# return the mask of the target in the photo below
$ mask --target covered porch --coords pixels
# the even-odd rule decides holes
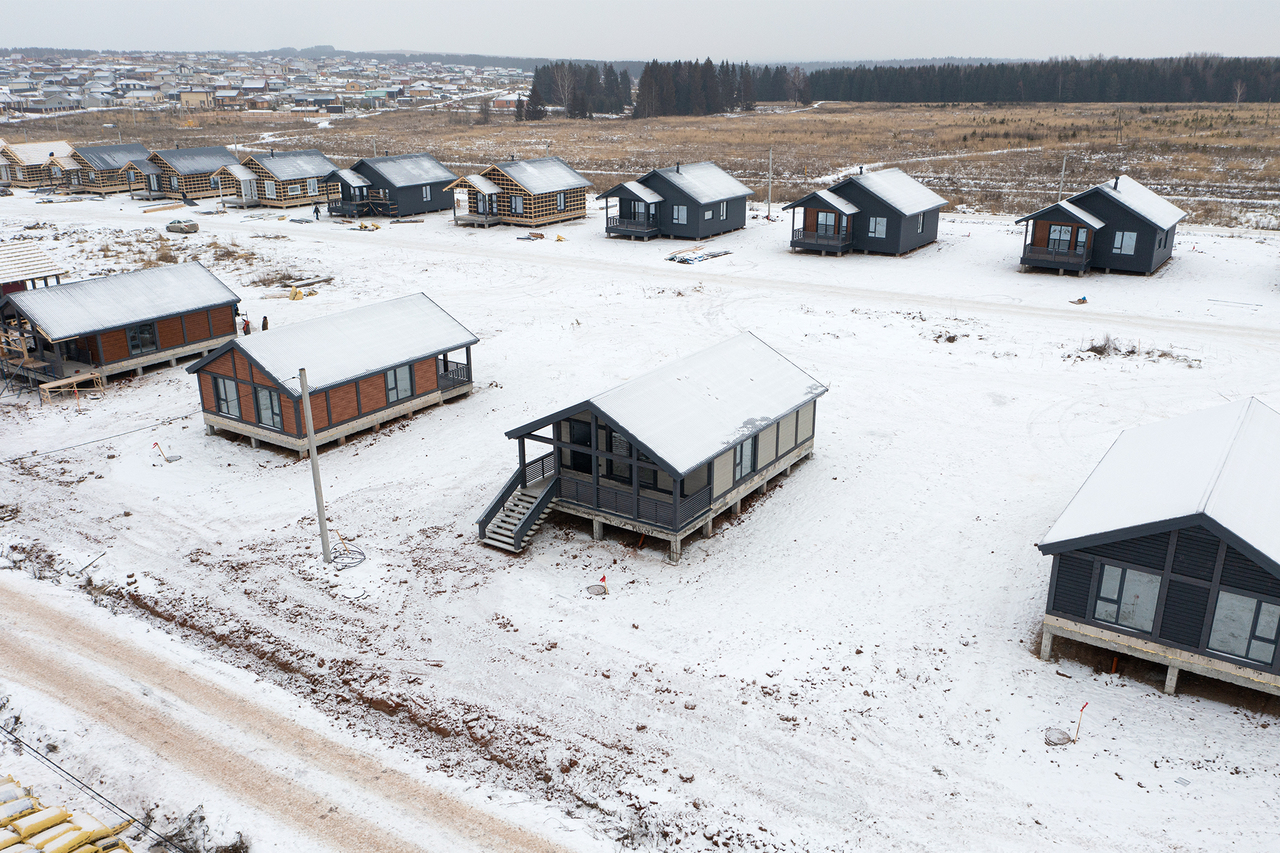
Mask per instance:
[[[597,198],[605,200],[606,234],[647,240],[660,234],[659,206],[664,199],[661,195],[636,181],[628,181],[614,187]],[[610,213],[610,199],[617,199],[616,213]]]
[[[484,227],[502,223],[503,219],[499,211],[499,197],[502,191],[496,183],[478,174],[474,174],[460,178],[448,186],[446,190],[466,189],[467,207],[465,212],[460,213],[456,204],[453,209],[454,224],[461,225]]]
[[[321,180],[325,184],[338,184],[340,188],[340,196],[328,198],[327,211],[331,217],[351,218],[358,219],[362,216],[376,215],[377,211],[369,196],[369,189],[372,185],[370,181],[362,175],[350,169],[337,169]]]
[[[792,212],[792,235],[790,246],[792,250],[817,251],[824,255],[830,252],[841,255],[854,249],[853,216],[860,211],[854,204],[829,190],[823,189],[810,194],[782,208]],[[803,211],[797,223],[797,210]]]
[[[1024,224],[1024,240],[1020,266],[1023,272],[1032,267],[1056,269],[1059,275],[1071,270],[1081,277],[1091,264],[1094,237],[1096,232],[1106,224],[1102,220],[1068,201],[1059,201],[1053,205],[1017,220],[1015,224]]]

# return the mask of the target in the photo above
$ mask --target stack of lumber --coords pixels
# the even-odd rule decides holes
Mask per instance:
[[[88,814],[68,811],[60,807],[46,807],[33,794],[31,789],[22,787],[12,776],[0,777],[0,853],[117,853],[132,853],[131,848],[117,836],[131,825],[129,821],[110,827]]]

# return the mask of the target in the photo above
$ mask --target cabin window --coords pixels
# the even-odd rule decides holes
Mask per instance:
[[[170,184],[171,190],[176,191],[179,189],[179,177],[175,175],[170,177]]]
[[[1133,255],[1135,251],[1137,232],[1116,232],[1114,238],[1113,252],[1117,254],[1126,255]]]
[[[403,365],[385,372],[387,402],[390,404],[412,396],[410,365]]]
[[[524,211],[524,200],[522,196],[514,195],[510,197],[510,211],[512,214],[521,215]]]
[[[96,173],[93,171],[89,171],[87,174],[87,178],[88,182],[92,183],[96,183]]]
[[[817,235],[830,237],[835,235],[835,231],[836,213],[829,211],[817,211],[816,218]]]
[[[756,450],[757,436],[752,437],[741,443],[734,448],[734,482],[741,480],[755,472],[756,468]]]
[[[292,184],[288,186],[288,196],[300,196],[302,192],[302,187],[296,184]]]
[[[129,343],[130,353],[134,355],[157,351],[157,343],[154,323],[145,323],[127,327],[127,334]]]
[[[687,224],[687,206],[683,205],[672,205],[672,220],[673,224]]]
[[[1211,650],[1246,659],[1269,667],[1273,662],[1280,629],[1280,605],[1224,590],[1219,592],[1208,646]]]
[[[923,233],[924,229],[924,213],[917,214],[917,234]]]
[[[704,220],[708,221],[713,219],[713,211],[709,209],[704,212]]]
[[[310,196],[314,196],[318,195],[318,178],[309,178],[307,181],[307,194]]]
[[[428,185],[422,187],[422,201],[427,202],[431,201],[431,187]]]
[[[482,194],[476,194],[475,199],[476,197],[477,212],[480,214],[486,214],[488,210],[488,197]]]
[[[20,181],[24,179],[24,171],[22,166],[15,166],[14,171],[15,179]]]
[[[1057,251],[1070,251],[1071,245],[1071,237],[1072,227],[1069,225],[1051,225],[1049,231],[1048,248]]]
[[[1086,248],[1088,233],[1088,229],[1084,228],[1078,228],[1076,232],[1076,246],[1075,251],[1080,254],[1083,254]]]
[[[566,195],[563,191],[556,194],[556,207],[557,211],[564,211],[566,208]]]
[[[276,183],[267,179],[264,183],[264,197],[268,199],[276,199]]]
[[[126,173],[127,175],[127,182],[131,184],[133,182],[137,180],[137,173],[131,170]]]
[[[870,237],[883,239],[886,235],[887,225],[887,217],[870,217],[869,221],[868,236]]]
[[[1146,633],[1152,630],[1161,583],[1161,575],[1132,569],[1104,564],[1095,606],[1094,618],[1099,621],[1107,622]]]
[[[569,419],[569,444],[591,448],[591,423]],[[591,454],[578,451],[570,451],[570,468],[574,471],[587,474],[592,474],[592,458]]]
[[[636,220],[644,220],[646,213],[646,205],[644,201],[631,201],[632,213],[632,218]]]
[[[719,220],[727,220],[727,201],[721,201],[719,207]]]
[[[240,408],[237,384],[234,380],[226,377],[214,376],[213,383],[216,409],[218,413],[234,418],[240,419]]]
[[[220,178],[216,176],[210,176],[210,183],[211,189],[216,190],[220,189]]]
[[[278,430],[282,429],[282,415],[280,397],[278,392],[268,388],[256,387],[255,392],[255,400],[257,411],[257,423]]]
[[[612,454],[629,458],[631,454],[631,446],[624,436],[616,432],[611,427],[604,427],[605,438],[604,447]],[[630,484],[632,466],[628,463],[606,458],[603,459],[605,468],[604,473],[607,478]]]

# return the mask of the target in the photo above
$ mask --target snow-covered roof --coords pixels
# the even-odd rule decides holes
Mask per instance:
[[[156,319],[239,302],[239,297],[199,262],[189,262],[12,293],[6,298],[35,324],[49,340],[58,341]]]
[[[1096,230],[1104,227],[1106,223],[1102,220],[1067,200],[1062,200],[1045,208],[1015,220],[1015,224],[1021,224],[1030,220],[1037,220],[1046,217],[1053,209],[1060,209],[1084,224]]]
[[[18,165],[42,165],[51,157],[70,157],[73,151],[72,145],[65,141],[50,141],[46,142],[15,143],[5,146]]]
[[[590,182],[559,157],[547,157],[530,160],[514,161],[495,164],[496,167],[530,193],[537,195],[589,186]]]
[[[847,181],[856,183],[907,217],[945,206],[948,201],[899,169],[895,167],[849,177]]]
[[[330,181],[335,177],[349,186],[356,187],[361,187],[370,186],[371,182],[362,175],[350,169],[338,169],[326,177],[326,181]]]
[[[237,158],[223,146],[210,146],[194,148],[156,151],[151,155],[161,159],[181,175],[212,173],[222,166],[240,162]]]
[[[237,163],[220,167],[219,171],[224,171],[239,181],[256,180],[257,176],[247,167],[241,164]]]
[[[162,174],[162,169],[147,158],[131,160],[128,164],[130,168],[144,175],[157,174]]]
[[[97,170],[112,170],[122,168],[132,161],[139,160],[146,160],[150,153],[146,147],[138,143],[126,143],[122,144],[91,146],[80,146],[75,148],[76,153],[92,167]]]
[[[1280,414],[1254,398],[1246,398],[1224,405],[1122,432],[1043,539],[1040,549],[1047,554],[1143,534],[1143,528],[1164,525],[1172,530],[1175,521],[1203,514],[1275,564],[1280,564],[1280,446]]]
[[[1182,220],[1188,214],[1132,178],[1123,175],[1114,181],[1101,184],[1071,198],[1074,199],[1095,191],[1101,192],[1161,230],[1168,230]]]
[[[647,203],[659,203],[663,201],[663,197],[656,192],[636,181],[626,181],[601,194],[598,198],[608,198],[620,196],[624,190],[638,199]]]
[[[303,149],[301,150],[279,151],[268,154],[256,154],[247,159],[253,160],[279,181],[297,180],[307,178],[319,178],[327,176],[338,167],[317,149]]]
[[[827,388],[748,331],[704,350],[662,366],[588,399],[582,406],[592,406],[611,423],[632,436],[654,454],[654,462],[670,466],[670,471],[683,476],[768,424],[825,393]]]
[[[45,251],[32,241],[23,240],[0,243],[0,283],[8,283],[64,275],[68,272],[61,265],[54,262]]]
[[[445,167],[433,156],[425,152],[382,157],[366,158],[353,165],[354,170],[363,163],[383,177],[395,187],[406,187],[455,180],[458,176]]]
[[[478,192],[484,195],[493,195],[501,192],[501,188],[496,184],[483,176],[476,174],[465,176],[465,180],[471,184]]]
[[[818,206],[809,203],[816,200],[824,203],[831,208],[845,215],[851,216],[859,212],[859,208],[851,202],[827,189],[822,189],[811,193],[796,201],[784,206],[784,210],[800,207]]]
[[[700,204],[711,204],[720,201],[745,197],[755,193],[712,162],[705,162],[679,165],[655,170],[649,174],[659,174],[683,191]],[[645,181],[647,174],[639,180]]]
[[[299,367],[307,370],[309,388],[313,391],[334,387],[376,372],[477,343],[476,337],[422,292],[280,327],[237,339],[235,345],[295,396],[302,392],[297,377]],[[187,368],[191,373],[217,354],[213,355]]]

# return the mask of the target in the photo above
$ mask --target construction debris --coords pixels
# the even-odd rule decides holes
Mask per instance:
[[[704,247],[700,246],[696,246],[692,248],[679,251],[667,256],[666,260],[684,264],[692,264],[711,259],[731,254],[731,251],[714,251],[710,252],[704,251]]]
[[[19,851],[41,850],[45,853],[71,853],[75,851],[112,851],[116,853],[132,853],[132,848],[118,836],[132,825],[131,819],[110,827],[88,814],[69,811],[61,807],[44,807],[31,789],[23,787],[9,774],[0,778],[0,849]]]

